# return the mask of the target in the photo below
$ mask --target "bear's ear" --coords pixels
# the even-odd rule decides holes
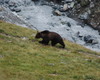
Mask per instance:
[[[36,38],[40,38],[41,37],[41,33],[39,32],[38,32],[35,37]]]

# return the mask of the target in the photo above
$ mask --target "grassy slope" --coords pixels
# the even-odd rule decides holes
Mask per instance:
[[[100,59],[98,56],[100,53],[97,53],[89,50],[79,45],[72,43],[68,41],[65,41],[66,45],[66,49],[62,49],[58,48],[59,44],[55,47],[51,47],[50,45],[46,46],[39,44],[38,41],[36,41],[32,35],[37,32],[26,28],[24,28],[11,24],[0,21],[0,80],[100,80]],[[22,37],[26,37],[25,39]]]

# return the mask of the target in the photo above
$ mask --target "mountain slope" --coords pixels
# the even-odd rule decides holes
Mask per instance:
[[[3,80],[91,80],[100,80],[100,56],[99,58],[100,53],[97,53],[89,50],[81,46],[70,42],[66,40],[64,41],[66,45],[66,48],[64,49],[60,49],[59,46],[61,45],[57,45],[56,47],[49,46],[51,45],[45,46],[38,43],[38,40],[34,39],[34,36],[36,33],[37,32],[30,29],[24,28],[11,24],[0,21],[0,79]]]

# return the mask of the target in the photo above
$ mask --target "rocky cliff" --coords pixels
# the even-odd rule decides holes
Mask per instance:
[[[100,33],[100,0],[77,0],[77,2],[74,8],[75,10],[74,14],[75,12],[76,14],[79,18],[84,20],[85,23],[89,25],[95,29],[99,30]],[[84,16],[82,19],[82,15],[86,15],[88,17],[84,18]]]

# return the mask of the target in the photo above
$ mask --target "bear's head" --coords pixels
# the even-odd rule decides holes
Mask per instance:
[[[35,37],[36,38],[41,38],[42,36],[41,32],[38,32]]]
[[[37,32],[36,36],[34,37],[37,38],[42,38],[46,36],[50,33],[48,30],[45,30],[41,32]]]

